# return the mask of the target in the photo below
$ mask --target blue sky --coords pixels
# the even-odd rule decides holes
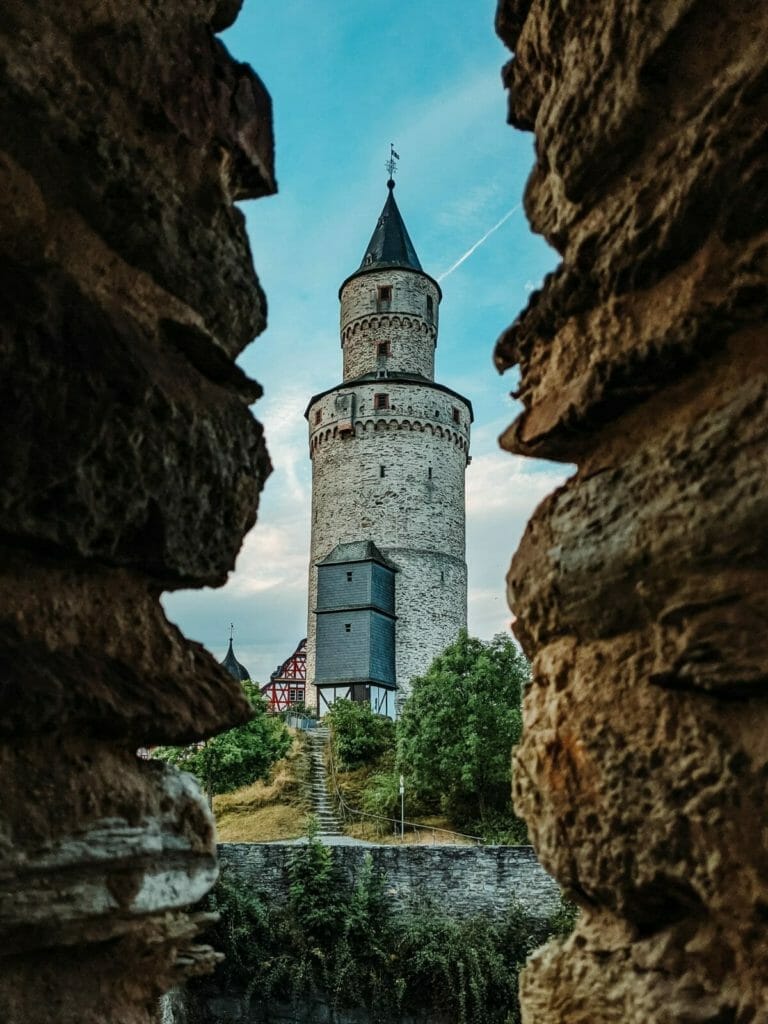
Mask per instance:
[[[174,593],[163,600],[169,617],[221,660],[225,652],[230,622],[234,622],[236,651],[255,679],[263,681],[305,634],[311,473],[303,411],[310,396],[341,380],[337,291],[342,280],[357,268],[386,196],[386,162],[391,141],[400,155],[396,198],[423,267],[438,279],[520,200],[533,160],[532,137],[508,127],[499,70],[509,55],[492,30],[495,4],[489,0],[381,4],[365,0],[284,0],[277,6],[247,0],[237,23],[222,37],[235,58],[252,64],[273,98],[278,195],[244,205],[254,260],[269,306],[268,329],[240,356],[240,365],[264,386],[265,396],[253,409],[265,428],[274,470],[263,493],[258,523],[245,542],[226,587]],[[520,208],[459,267],[444,278],[435,378],[469,397],[475,409],[471,464],[467,472],[467,547],[470,631],[486,639],[509,625],[503,582],[511,554],[533,509],[566,475],[565,467],[511,457],[498,449],[497,437],[516,412],[509,395],[515,379],[495,373],[491,360],[494,341],[527,302],[527,294],[557,262],[557,255],[529,231]]]

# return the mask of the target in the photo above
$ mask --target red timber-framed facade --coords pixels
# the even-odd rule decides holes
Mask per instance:
[[[306,647],[307,641],[305,637],[300,642],[295,650],[272,674],[268,683],[261,687],[261,693],[267,699],[269,710],[275,713],[288,710],[295,705],[304,705],[306,698]]]

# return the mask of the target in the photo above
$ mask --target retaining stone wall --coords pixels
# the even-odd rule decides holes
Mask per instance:
[[[372,857],[374,868],[386,877],[386,889],[395,907],[405,908],[430,900],[441,910],[459,917],[503,914],[514,897],[529,914],[546,916],[559,905],[559,892],[555,883],[539,864],[531,847],[488,846],[484,847],[389,845],[353,846],[332,846],[334,863],[349,881],[355,881],[367,855]],[[251,883],[254,888],[283,899],[288,889],[287,871],[289,859],[295,848],[292,844],[241,844],[219,844],[219,859],[223,878],[235,876]]]

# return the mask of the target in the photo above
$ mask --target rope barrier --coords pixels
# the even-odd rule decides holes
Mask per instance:
[[[456,837],[461,840],[468,840],[477,845],[483,845],[484,841],[481,837],[429,825],[392,818],[353,808],[348,804],[339,786],[338,782],[336,766],[333,754],[333,735],[332,730],[325,730],[330,740],[329,747],[329,759],[333,792],[343,820],[348,820],[347,815],[379,822],[385,822],[393,826],[395,833],[399,831],[402,825],[413,831],[432,832],[434,845],[436,832],[446,836]]]

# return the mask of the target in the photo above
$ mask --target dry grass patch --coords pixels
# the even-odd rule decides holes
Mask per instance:
[[[272,842],[299,838],[307,833],[308,813],[296,806],[278,805],[259,807],[248,813],[230,814],[217,818],[217,836],[219,842]]]
[[[213,806],[216,819],[218,840],[224,842],[266,842],[297,838],[305,834],[310,806],[308,799],[309,766],[306,735],[299,733],[294,736],[293,745],[287,756],[276,763],[268,780],[255,782],[234,792],[214,797]]]
[[[381,844],[412,845],[473,845],[473,840],[457,835],[449,835],[439,829],[453,831],[454,827],[447,817],[434,815],[418,819],[418,824],[425,827],[409,832],[407,825],[404,837],[400,838],[399,831],[395,835],[395,824],[388,826],[386,822],[377,822],[364,819],[346,823],[343,827],[344,835]]]

